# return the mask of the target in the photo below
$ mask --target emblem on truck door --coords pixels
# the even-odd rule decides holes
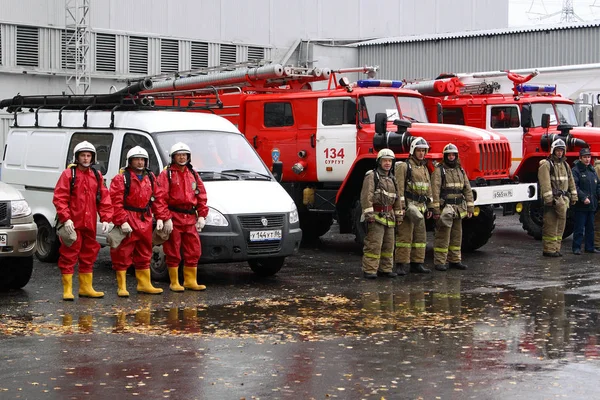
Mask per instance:
[[[269,226],[268,225],[268,221],[266,217],[262,217],[261,220],[262,225],[265,227]]]

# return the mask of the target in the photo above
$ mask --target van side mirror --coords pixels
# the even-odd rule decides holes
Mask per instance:
[[[541,119],[541,126],[546,129],[550,126],[550,115],[548,114],[542,114]]]
[[[377,113],[375,116],[375,132],[379,134],[385,134],[387,130],[387,122],[388,118],[386,113]]]
[[[272,166],[272,170],[271,171],[277,182],[281,182],[282,181],[283,169],[283,163],[280,161],[274,161]]]

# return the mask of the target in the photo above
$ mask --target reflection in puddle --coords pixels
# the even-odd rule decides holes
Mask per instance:
[[[17,335],[122,334],[197,336],[205,338],[253,338],[258,341],[313,341],[346,337],[369,338],[393,335],[386,340],[406,340],[417,343],[428,342],[443,346],[448,340],[455,346],[460,342],[461,354],[479,368],[493,368],[495,363],[513,365],[516,369],[535,368],[535,360],[559,359],[574,354],[588,358],[599,358],[597,336],[600,330],[598,314],[595,310],[575,311],[575,304],[586,303],[574,296],[565,296],[564,288],[557,286],[534,290],[501,290],[461,294],[460,279],[439,279],[426,289],[418,284],[397,288],[392,292],[375,292],[344,296],[334,295],[253,300],[216,306],[174,307],[153,310],[148,303],[138,310],[122,311],[101,315],[88,312],[75,315],[67,313],[58,321],[42,317],[15,318],[0,315],[0,333],[6,336]],[[592,302],[588,301],[586,307],[592,308]]]

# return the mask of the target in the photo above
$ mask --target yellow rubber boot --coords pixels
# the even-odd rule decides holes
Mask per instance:
[[[197,267],[184,267],[184,288],[197,291],[202,291],[206,289],[206,285],[199,285],[197,282]]]
[[[137,281],[137,292],[141,293],[152,294],[159,294],[163,292],[163,289],[154,287],[151,282],[151,274],[150,269],[138,270],[136,268],[135,273]]]
[[[170,290],[176,292],[182,292],[185,290],[184,287],[179,284],[178,273],[178,267],[168,267],[169,274],[170,280]]]
[[[118,290],[117,293],[119,297],[129,297],[129,293],[126,288],[126,270],[121,270],[123,271],[116,271],[116,277],[118,286]]]
[[[82,297],[99,298],[104,297],[104,292],[98,292],[94,290],[92,286],[93,274],[91,273],[79,273],[79,281],[80,285],[79,290],[79,296]]]
[[[63,300],[68,301],[72,301],[74,300],[74,296],[72,292],[72,282],[73,274],[62,274],[63,294]]]

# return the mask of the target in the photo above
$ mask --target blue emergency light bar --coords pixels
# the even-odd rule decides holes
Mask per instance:
[[[555,93],[556,91],[556,85],[532,85],[527,84],[523,85],[517,85],[517,90],[522,93],[528,92],[545,93]]]
[[[357,86],[360,87],[364,88],[371,87],[387,87],[398,88],[402,87],[403,83],[402,81],[390,80],[358,80],[357,82]]]

